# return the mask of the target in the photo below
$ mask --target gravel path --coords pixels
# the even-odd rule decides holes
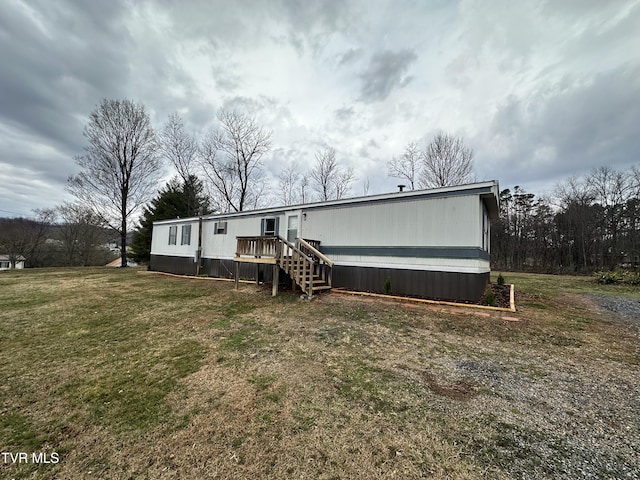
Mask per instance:
[[[616,296],[597,294],[589,294],[588,297],[594,300],[601,308],[617,314],[625,319],[637,324],[640,326],[640,300]]]

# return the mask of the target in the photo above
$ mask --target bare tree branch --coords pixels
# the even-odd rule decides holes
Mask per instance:
[[[404,153],[399,157],[394,157],[389,161],[388,168],[388,176],[408,181],[411,190],[415,190],[415,186],[420,172],[420,153],[418,144],[414,142],[410,142],[405,148]]]
[[[283,205],[292,205],[300,203],[300,194],[298,190],[298,186],[301,179],[301,174],[298,165],[294,162],[290,162],[281,172],[278,177],[279,182],[278,183],[280,195],[280,203]]]
[[[342,170],[339,165],[336,159],[336,151],[332,148],[326,148],[325,150],[316,153],[316,164],[310,173],[311,185],[318,195],[320,201],[344,198],[349,191],[355,177],[353,169]]]
[[[196,163],[198,152],[198,143],[196,137],[186,132],[182,118],[177,113],[173,113],[169,117],[164,127],[159,139],[159,146],[161,154],[175,167],[179,175],[186,184],[189,180],[189,177],[195,173]]]
[[[304,173],[301,178],[299,183],[300,193],[300,203],[304,204],[308,202],[311,198],[308,192],[309,187],[310,183],[310,173]]]
[[[311,178],[313,182],[312,187],[318,195],[320,201],[325,201],[334,198],[335,192],[335,179],[338,173],[338,168],[335,149],[328,148],[323,151],[315,153],[316,163],[310,174]]]
[[[210,185],[214,198],[224,210],[243,211],[249,203],[255,204],[257,195],[251,191],[258,187],[262,169],[262,157],[269,149],[271,145],[271,134],[258,125],[254,119],[234,111],[221,110],[218,115],[221,126],[220,130],[213,131],[206,137],[201,148],[201,165]]]
[[[344,198],[350,190],[351,185],[355,179],[354,169],[350,167],[346,170],[338,172],[335,181],[335,198],[340,199]]]

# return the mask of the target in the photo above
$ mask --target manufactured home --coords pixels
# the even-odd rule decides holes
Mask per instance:
[[[490,222],[499,215],[499,194],[497,181],[489,181],[458,186],[403,192],[207,216],[203,218],[174,219],[154,222],[150,266],[151,270],[181,274],[233,278],[253,278],[257,270],[263,280],[277,284],[278,275],[287,275],[310,296],[323,289],[336,288],[458,301],[478,301],[484,293],[490,275]]]

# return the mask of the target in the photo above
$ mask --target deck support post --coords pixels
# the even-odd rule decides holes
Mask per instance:
[[[255,281],[257,287],[259,284],[259,280],[260,264],[258,263],[256,263],[255,274]]]
[[[279,267],[277,264],[273,264],[273,281],[272,292],[272,296],[277,296],[279,283]]]
[[[238,290],[239,286],[239,262],[235,261],[237,262],[234,262],[234,273],[235,289]]]

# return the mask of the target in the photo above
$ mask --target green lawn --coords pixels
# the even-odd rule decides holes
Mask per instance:
[[[584,478],[637,478],[640,461],[640,392],[638,328],[597,309],[581,294],[594,292],[640,299],[638,288],[595,285],[591,278],[503,273],[507,282],[517,285],[518,322],[504,319],[504,313],[409,304],[330,294],[308,302],[286,292],[272,299],[269,288],[245,284],[236,292],[232,282],[171,277],[130,269],[89,268],[0,272],[0,459],[0,478],[325,478]],[[29,461],[14,461],[21,452]]]

